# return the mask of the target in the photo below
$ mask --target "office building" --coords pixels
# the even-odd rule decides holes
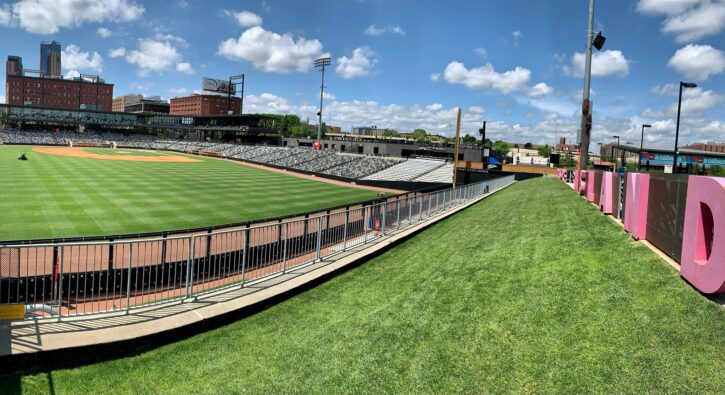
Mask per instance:
[[[7,59],[6,64],[6,75],[23,75],[23,67],[22,58],[18,56],[14,56],[10,55]]]
[[[39,69],[41,74],[47,77],[57,77],[61,76],[61,46],[59,42],[55,41],[49,42],[41,42],[40,47],[40,65]]]
[[[170,101],[170,115],[228,115],[230,110],[232,114],[240,114],[241,104],[241,99],[235,96],[204,94],[193,94],[189,96],[172,98]]]

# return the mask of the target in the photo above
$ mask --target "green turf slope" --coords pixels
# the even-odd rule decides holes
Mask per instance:
[[[642,245],[632,241],[624,232],[556,179],[523,181],[436,225],[377,258],[326,283],[256,315],[211,332],[134,357],[78,368],[1,379],[0,388],[27,393],[79,394],[84,393],[410,393],[491,392],[538,393],[725,393],[722,359],[725,348],[725,311],[690,288],[671,267]]]
[[[32,147],[14,146],[0,146],[0,240],[84,236],[160,231],[225,224],[297,213],[371,199],[377,196],[376,192],[333,185],[248,167],[231,162],[207,158],[195,163],[164,163],[117,161],[67,157],[31,152]],[[16,159],[24,151],[31,160],[21,161]],[[96,153],[111,153],[107,150],[90,149]]]

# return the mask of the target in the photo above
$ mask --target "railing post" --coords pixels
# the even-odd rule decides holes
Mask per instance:
[[[349,218],[349,206],[347,206],[345,212],[345,217],[343,233],[343,251],[345,251],[347,246],[346,244],[347,240],[347,234]]]
[[[441,192],[440,191],[436,193],[436,213],[440,212],[440,196]]]
[[[412,222],[412,204],[414,204],[410,201],[410,197],[407,202],[409,210],[408,211],[408,224],[410,225]]]
[[[249,223],[245,226],[244,235],[244,241],[242,261],[241,278],[241,283],[240,288],[244,288],[246,266],[247,262],[247,258],[249,250],[249,233],[250,227]]]
[[[287,221],[285,224],[285,235],[283,251],[283,274],[286,273],[286,262],[287,258],[288,238],[289,240],[288,233],[288,227],[289,223]]]
[[[387,202],[383,202],[382,205],[382,209],[381,228],[381,232],[382,236],[385,236],[386,217],[387,211]]]
[[[367,230],[366,232],[368,219],[367,216],[367,210],[365,206],[364,205],[361,209],[363,212],[363,221],[362,225],[363,237],[363,244],[366,243],[367,239]]]
[[[422,194],[420,195],[419,212],[419,221],[422,221],[423,217],[423,204],[424,194]]]
[[[192,288],[193,284],[193,275],[194,271],[193,270],[195,255],[195,236],[189,236],[189,255],[187,267],[186,286],[185,300],[191,297]]]
[[[432,195],[430,194],[428,194],[428,203],[427,216],[430,217],[431,215],[432,199]]]
[[[63,289],[62,285],[63,281],[63,270],[64,252],[65,248],[62,246],[60,246],[60,261],[58,267],[58,273],[59,277],[58,286],[58,297],[57,301],[58,309],[58,322],[60,322],[62,317],[62,297]]]
[[[396,217],[396,230],[400,228],[400,199],[399,197],[396,201],[396,212],[397,210]]]
[[[129,248],[129,254],[127,274],[127,287],[126,304],[127,302],[126,311],[126,315],[128,315],[130,310],[130,303],[131,283],[131,279],[132,257],[132,252],[133,248],[131,243],[128,244]]]
[[[318,227],[317,238],[316,255],[316,259],[320,261],[321,255],[321,248],[322,228],[322,216],[318,216]]]

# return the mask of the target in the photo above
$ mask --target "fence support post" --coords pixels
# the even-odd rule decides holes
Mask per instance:
[[[367,227],[368,225],[367,210],[365,206],[364,205],[361,209],[363,213],[362,229],[363,235],[363,244],[366,243],[367,239]]]
[[[420,195],[419,212],[419,221],[422,221],[423,217],[423,205],[424,195],[422,194]]]
[[[385,236],[386,217],[387,211],[387,202],[383,202],[382,205],[382,209],[381,228],[381,232],[382,236]]]
[[[185,299],[191,298],[191,294],[193,285],[193,276],[194,270],[193,270],[195,254],[195,236],[191,236],[189,239],[190,246],[189,247],[189,255],[187,267],[186,288]]]
[[[132,250],[133,252],[132,244],[129,243],[129,257],[128,261],[127,280],[127,286],[126,305],[127,303],[126,310],[126,315],[128,315],[130,310],[130,301],[131,283],[131,279],[132,257]]]
[[[322,228],[322,216],[318,216],[318,227],[317,238],[316,255],[316,259],[320,261],[321,255],[321,248]]]
[[[248,222],[244,231],[244,243],[242,260],[241,279],[241,283],[240,288],[244,288],[245,277],[245,273],[247,262],[247,258],[249,250],[249,235],[250,225]]]
[[[285,235],[283,251],[283,274],[286,273],[286,262],[287,258],[288,238],[289,240],[288,233],[288,228],[289,222],[285,223]]]
[[[63,271],[64,251],[65,249],[62,245],[60,248],[60,261],[58,267],[59,280],[58,283],[58,297],[57,301],[58,307],[58,322],[60,322],[62,317],[62,297],[63,289],[62,285],[63,281]]]
[[[414,202],[415,201],[411,202],[409,198],[408,201],[408,209],[409,207],[408,214],[408,224],[410,225],[412,222],[412,205]]]
[[[400,228],[400,199],[399,197],[396,201],[396,211],[397,209],[396,218],[396,230]]]
[[[346,244],[347,238],[347,234],[349,218],[349,206],[347,206],[345,212],[345,218],[343,232],[343,251],[345,251],[347,246]]]

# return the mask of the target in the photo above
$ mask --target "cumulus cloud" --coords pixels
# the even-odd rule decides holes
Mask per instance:
[[[178,63],[181,59],[181,55],[171,43],[167,42],[158,41],[151,39],[140,39],[137,49],[129,50],[122,48],[112,49],[109,54],[110,57],[124,57],[127,62],[138,66],[138,74],[142,76],[146,75],[151,72],[160,72],[168,70]]]
[[[405,31],[399,26],[390,26],[386,28],[384,27],[377,27],[374,23],[366,28],[363,32],[365,35],[372,36],[376,36],[374,37],[380,36],[385,33],[389,33],[396,34],[402,36],[406,35]]]
[[[322,53],[322,43],[316,39],[310,40],[301,37],[296,40],[290,33],[282,35],[266,30],[258,25],[245,31],[238,39],[232,38],[222,41],[219,45],[217,54],[231,60],[242,60],[250,62],[255,68],[263,71],[279,73],[300,72],[307,72],[312,66],[315,59],[327,55]]]
[[[104,38],[104,39],[109,37],[112,35],[112,31],[107,28],[103,27],[101,27],[97,29],[97,35],[102,38]]]
[[[430,76],[431,81],[438,81],[440,79],[441,75],[440,73],[432,73]]]
[[[682,74],[687,78],[699,81],[706,80],[712,75],[718,74],[725,70],[725,53],[708,45],[700,45],[690,44],[678,50],[669,61],[668,65]]]
[[[487,51],[485,48],[481,47],[478,47],[474,49],[474,52],[480,56],[486,58],[488,55]]]
[[[536,98],[545,96],[553,92],[553,88],[552,88],[545,83],[541,82],[528,89],[527,94],[532,97]]]
[[[227,16],[232,17],[240,26],[245,27],[261,26],[263,22],[263,18],[258,15],[249,11],[245,11],[235,12],[237,11],[224,10],[223,13]]]
[[[69,44],[66,48],[61,51],[62,65],[64,69],[76,71],[77,70],[92,70],[96,72],[102,72],[102,58],[100,54],[96,52],[83,52],[77,45]]]
[[[337,59],[337,66],[335,70],[337,74],[344,78],[348,79],[358,77],[369,75],[377,61],[375,52],[368,47],[360,47],[353,50],[351,58],[344,56]]]
[[[10,26],[12,23],[13,17],[11,7],[7,4],[4,4],[0,5],[0,26]]]
[[[176,65],[176,70],[181,73],[190,75],[195,73],[195,71],[189,62],[181,62]]]
[[[719,0],[640,0],[637,6],[637,10],[643,13],[653,15],[661,14],[667,16],[661,27],[663,33],[675,35],[676,42],[684,43],[698,40],[702,38],[720,33],[725,27],[725,1]]]
[[[681,105],[681,113],[687,115],[701,115],[708,110],[725,102],[725,98],[711,90],[706,91],[699,87],[692,89],[683,89],[683,99]],[[656,111],[648,108],[642,112],[642,116],[652,118],[659,118],[672,117],[676,116],[677,110],[677,102],[673,102],[665,111]],[[678,92],[679,86],[674,84],[669,84],[662,87],[656,87],[663,95],[672,96],[677,96]]]
[[[629,75],[629,61],[620,50],[608,50],[594,53],[592,57],[592,76],[597,76],[601,77],[608,76],[619,76],[621,77]],[[572,55],[571,60],[571,67],[567,66],[564,70],[565,74],[573,75],[577,77],[582,77],[584,73],[585,59],[585,54],[577,52]]]
[[[448,82],[452,84],[461,84],[471,89],[478,90],[497,90],[504,94],[509,94],[515,92],[524,90],[530,79],[532,73],[528,69],[518,66],[514,69],[500,73],[495,71],[493,65],[487,63],[483,66],[469,69],[461,62],[453,61],[448,64],[443,73],[443,78]]]
[[[131,0],[20,0],[13,4],[11,18],[12,23],[31,33],[42,34],[55,34],[62,28],[73,28],[88,23],[117,22],[127,22],[139,19],[143,14],[145,10],[143,6]],[[9,7],[3,5],[0,12],[0,24],[8,18]]]

